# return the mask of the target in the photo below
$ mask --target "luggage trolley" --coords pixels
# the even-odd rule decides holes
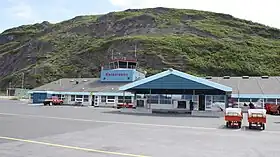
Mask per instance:
[[[241,108],[226,108],[225,115],[226,127],[228,128],[238,126],[236,127],[241,128],[243,117],[242,111]]]
[[[266,118],[266,110],[264,109],[249,109],[248,112],[248,117],[249,129],[253,129],[253,127],[255,127],[259,128],[263,130],[265,130]]]

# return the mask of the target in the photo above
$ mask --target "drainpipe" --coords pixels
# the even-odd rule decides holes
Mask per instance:
[[[238,95],[237,99],[238,101],[238,108],[241,106],[239,105],[240,103],[239,97],[240,95],[238,94],[240,94],[239,90],[240,80],[238,80],[238,85],[237,89]]]
[[[137,95],[135,91],[134,93],[134,97],[133,102],[135,107],[137,108]]]

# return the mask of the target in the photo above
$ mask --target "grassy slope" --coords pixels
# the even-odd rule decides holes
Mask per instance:
[[[179,34],[169,33],[158,35],[143,35],[123,36],[115,37],[111,35],[103,37],[94,38],[85,31],[75,32],[69,31],[75,28],[87,28],[90,24],[98,22],[98,16],[82,16],[57,24],[51,25],[52,31],[43,34],[39,25],[22,26],[19,30],[10,30],[3,33],[20,35],[22,41],[27,40],[31,37],[41,41],[47,42],[52,44],[54,48],[53,52],[44,56],[38,56],[38,62],[35,69],[39,71],[34,73],[35,65],[31,65],[22,70],[26,72],[28,77],[26,84],[30,86],[36,86],[56,79],[62,77],[92,77],[98,75],[97,69],[100,64],[107,60],[104,56],[108,49],[118,45],[131,45],[136,42],[140,44],[138,55],[142,56],[141,65],[151,74],[161,71],[164,68],[172,67],[192,74],[220,76],[225,75],[280,75],[280,67],[277,62],[280,58],[280,31],[269,27],[243,20],[237,19],[227,15],[191,10],[179,10],[171,9],[160,14],[153,9],[147,9],[143,10],[134,10],[123,12],[118,12],[109,14],[117,21],[122,21],[126,19],[145,14],[149,15],[155,18],[157,28],[169,28],[181,24],[194,27],[203,31],[211,33],[216,38],[210,37],[200,37],[191,33]],[[12,75],[6,76],[3,80],[2,86],[6,86],[9,81],[15,82],[12,84],[20,84],[20,70]],[[149,61],[145,59],[145,56],[153,56],[160,59],[162,65],[159,67],[154,65]],[[3,53],[10,51],[8,47],[13,47],[18,42],[11,42],[0,46],[0,51],[6,49]],[[183,15],[187,15],[195,19],[182,20]]]

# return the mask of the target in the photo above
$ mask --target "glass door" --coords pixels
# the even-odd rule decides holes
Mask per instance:
[[[147,99],[143,98],[141,99],[136,99],[136,107],[141,108],[145,108],[143,107],[148,108],[147,103]]]
[[[199,96],[197,95],[193,95],[192,98],[193,103],[194,107],[193,110],[198,111],[199,109]]]
[[[205,98],[205,110],[212,110],[212,103],[213,99],[212,101],[212,96],[210,95],[206,95]]]

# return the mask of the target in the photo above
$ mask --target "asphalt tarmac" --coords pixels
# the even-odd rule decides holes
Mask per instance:
[[[268,116],[267,121],[266,130],[262,131],[256,130],[250,130],[247,128],[246,117],[244,117],[243,125],[241,129],[228,129],[224,128],[224,122],[223,118],[205,118],[158,114],[153,116],[141,115],[128,115],[119,113],[116,109],[107,109],[83,107],[38,106],[32,106],[28,105],[23,102],[4,100],[0,100],[0,157],[59,157],[63,156],[72,157],[116,157],[120,156],[135,157],[226,157],[278,157],[280,153],[280,116]]]

